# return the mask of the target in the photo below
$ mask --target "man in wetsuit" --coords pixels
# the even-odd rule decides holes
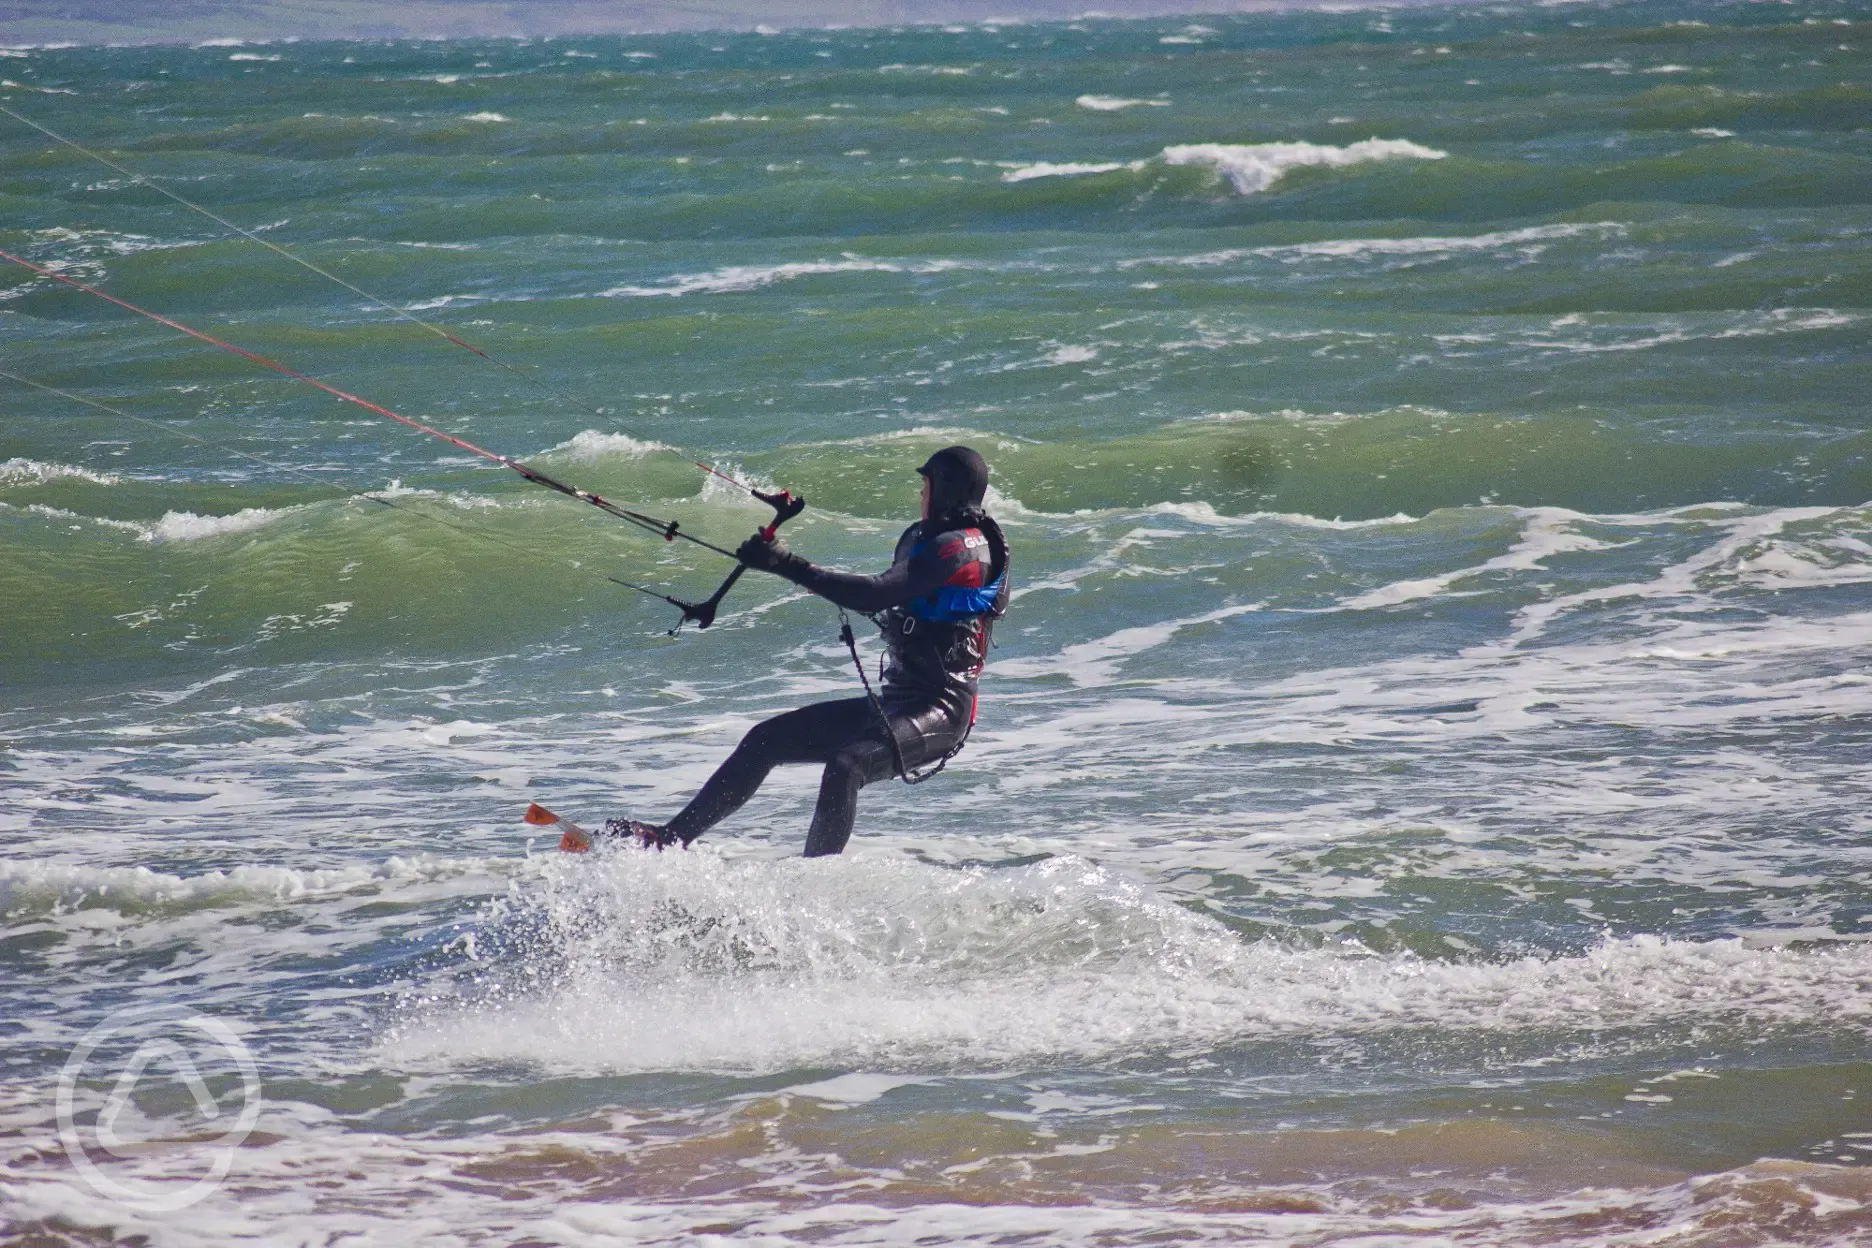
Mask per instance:
[[[817,763],[825,767],[805,850],[806,857],[839,854],[850,839],[860,787],[945,758],[959,748],[975,719],[978,677],[984,665],[993,621],[1004,612],[1008,598],[1008,550],[998,525],[982,510],[989,470],[979,453],[958,445],[937,452],[918,471],[924,477],[922,518],[900,536],[891,568],[875,577],[817,567],[774,540],[752,537],[736,551],[743,564],[783,577],[844,608],[872,616],[882,631],[888,654],[876,706],[868,695],[812,704],[756,725],[686,807],[664,826],[617,819],[605,827],[610,834],[632,836],[646,846],[685,845],[747,802],[775,765]]]

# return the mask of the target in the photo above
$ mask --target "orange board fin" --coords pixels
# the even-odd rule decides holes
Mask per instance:
[[[592,834],[569,820],[564,819],[537,803],[530,803],[523,818],[527,824],[542,827],[560,827],[562,834],[558,847],[565,852],[583,853],[592,849],[593,839]]]

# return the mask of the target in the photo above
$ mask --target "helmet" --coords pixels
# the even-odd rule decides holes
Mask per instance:
[[[931,490],[930,515],[934,517],[953,515],[970,508],[979,508],[984,500],[989,476],[988,465],[977,452],[965,446],[952,446],[936,452],[917,471],[929,481]]]

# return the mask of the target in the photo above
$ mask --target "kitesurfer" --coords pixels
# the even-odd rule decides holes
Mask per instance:
[[[735,552],[744,564],[790,580],[842,608],[872,616],[882,632],[888,655],[877,694],[807,705],[756,725],[683,810],[663,826],[622,819],[607,822],[605,832],[657,847],[688,843],[745,804],[776,765],[816,763],[825,767],[805,849],[806,857],[839,854],[850,839],[860,787],[946,758],[959,749],[975,719],[978,677],[983,669],[994,620],[1004,613],[1008,597],[1008,550],[1000,528],[982,508],[989,476],[985,460],[969,447],[955,446],[934,453],[923,466],[922,518],[899,537],[890,569],[873,577],[824,569],[794,554],[777,540],[756,535]]]

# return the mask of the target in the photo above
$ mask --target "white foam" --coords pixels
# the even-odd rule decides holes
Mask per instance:
[[[496,734],[499,730],[497,726],[464,719],[458,719],[448,723],[429,726],[419,729],[418,734],[422,742],[429,745],[446,746],[451,744],[457,739],[471,739]]]
[[[1451,656],[1417,656],[1285,677],[1228,695],[1240,708],[1227,727],[1198,718],[1203,747],[1213,748],[1256,741],[1419,742],[1508,737],[1554,726],[1618,725],[1621,731],[1717,729],[1863,713],[1865,690],[1860,676],[1830,670],[1856,651],[1872,624],[1863,612],[1806,619],[1783,610],[1758,620],[1711,612],[1739,587],[1806,588],[1868,580],[1865,568],[1826,544],[1832,526],[1856,524],[1856,511],[1821,508],[1721,518],[1696,510],[1626,518],[1592,517],[1594,525],[1643,529],[1673,524],[1716,531],[1717,539],[1644,580],[1543,597],[1515,613],[1504,637]],[[1550,807],[1563,789],[1578,792],[1585,809],[1698,810],[1715,819],[1763,800],[1717,779],[1683,794],[1653,791],[1641,776],[1622,786],[1615,776],[1596,773],[1584,789],[1561,764],[1537,801]],[[1555,644],[1547,638],[1561,618],[1590,610],[1610,635]],[[1812,801],[1798,784],[1776,783],[1772,790],[1795,811]],[[1551,535],[1537,531],[1510,564],[1539,558]],[[1439,703],[1461,707],[1452,713],[1425,715],[1421,708]],[[1186,734],[1178,733],[1164,747],[1173,752]],[[1685,777],[1703,774],[1703,766],[1689,766]],[[1788,581],[1790,563],[1801,582]]]
[[[168,512],[157,521],[144,527],[145,540],[156,544],[189,542],[253,531],[278,519],[294,509],[245,508],[233,514],[204,516],[189,512]]]
[[[1080,176],[1110,172],[1122,169],[1140,169],[1144,167],[1143,162],[1098,162],[1094,163],[1070,162],[1034,162],[1007,169],[1000,175],[1003,182],[1016,183],[1039,178]]]
[[[351,601],[338,601],[319,605],[311,611],[271,614],[264,620],[256,634],[256,640],[264,641],[272,640],[289,633],[303,633],[334,628],[341,624],[354,605]]]
[[[786,1094],[809,1097],[842,1107],[870,1103],[898,1088],[926,1083],[925,1079],[897,1075],[860,1072],[855,1072],[824,1080],[791,1086],[782,1090]]]
[[[695,851],[657,856],[615,853],[546,872],[547,889],[533,898],[549,921],[535,956],[555,973],[546,987],[525,973],[493,992],[419,1008],[386,1037],[381,1059],[403,1070],[513,1061],[580,1073],[685,1070],[759,1072],[824,1066],[911,1071],[994,1068],[1046,1059],[1111,1060],[1148,1051],[1193,1053],[1257,1038],[1367,1034],[1399,1030],[1579,1033],[1705,1020],[1846,1025],[1872,1013],[1872,947],[1858,944],[1815,951],[1640,937],[1605,941],[1583,956],[1526,957],[1500,962],[1449,962],[1243,941],[1212,920],[1167,903],[1108,871],[1071,857],[996,871],[936,869],[892,854],[760,863]],[[881,1093],[876,1082],[838,1093]]]
[[[1487,250],[1516,247],[1529,243],[1597,237],[1624,237],[1628,232],[1627,224],[1615,221],[1564,223],[1493,232],[1472,236],[1451,236],[1422,238],[1351,240],[1298,245],[1290,249],[1301,254],[1337,255],[1375,254],[1418,254],[1424,252]],[[1276,254],[1289,249],[1269,248],[1267,254]]]
[[[1229,249],[1178,256],[1145,257],[1120,262],[1121,270],[1148,265],[1217,266],[1249,259],[1273,259],[1288,262],[1312,259],[1358,260],[1373,257],[1411,257],[1507,250],[1536,251],[1541,244],[1578,238],[1624,236],[1627,226],[1617,222],[1553,224],[1470,236],[1429,236],[1398,238],[1360,238],[1324,240],[1310,243]]]
[[[1872,582],[1872,550],[1863,542],[1848,537],[1802,543],[1766,542],[1756,552],[1742,554],[1731,562],[1728,570],[1738,581],[1756,588],[1775,590],[1825,587]]]
[[[102,485],[119,485],[123,479],[112,474],[72,465],[15,457],[0,464],[0,487],[43,484],[60,479],[74,479]]]
[[[740,508],[759,508],[764,506],[749,496],[748,487],[772,493],[780,487],[765,475],[750,472],[734,459],[718,458],[710,466],[715,470],[704,475],[701,496],[702,501],[710,505]]]
[[[1478,565],[1424,578],[1394,582],[1342,600],[1334,609],[1359,610],[1387,607],[1448,593],[1457,583],[1500,571],[1524,571],[1542,567],[1545,559],[1562,552],[1610,549],[1611,544],[1573,531],[1573,526],[1585,518],[1578,513],[1558,508],[1533,508],[1520,511],[1525,523],[1519,539],[1509,551]]]
[[[1300,141],[1237,145],[1213,143],[1169,146],[1162,151],[1163,159],[1171,165],[1211,164],[1242,195],[1265,192],[1291,170],[1304,167],[1341,168],[1368,162],[1402,159],[1433,160],[1446,158],[1448,154],[1410,141],[1372,138],[1341,147]]]
[[[87,523],[102,527],[144,535],[147,531],[145,526],[135,522],[121,521],[109,518],[89,516],[65,509],[52,507],[41,504],[31,504],[22,509],[8,503],[0,503],[0,511],[21,511],[48,519],[72,522],[67,525],[68,529],[77,530]]]
[[[466,115],[462,120],[483,123],[500,123],[509,122],[511,119],[497,112],[489,111],[484,111]]]
[[[377,865],[311,870],[252,864],[186,877],[139,867],[98,866],[57,861],[0,859],[0,911],[19,913],[96,908],[131,911],[160,906],[232,905],[256,901],[295,902],[402,885],[512,873],[518,864],[513,861],[425,856],[391,857]]]
[[[1586,354],[1634,352],[1689,342],[1746,339],[1831,330],[1864,323],[1865,314],[1833,308],[1785,307],[1710,314],[1669,314],[1634,325],[1624,316],[1568,317],[1553,322],[1548,329],[1505,337],[1501,340],[1524,348]],[[1564,328],[1578,331],[1574,336],[1563,336],[1554,331]]]
[[[42,94],[78,95],[77,91],[72,89],[43,87],[19,82],[9,79],[0,79],[0,88],[29,91]]]
[[[1636,1242],[1782,1243],[1789,1224],[1812,1231],[1799,1242],[1857,1244],[1867,1202],[1863,1168],[1773,1160],[1667,1183],[1642,1170],[1620,1187],[1606,1181],[1545,1199],[1513,1159],[1535,1146],[1548,1168],[1576,1164],[1585,1146],[1577,1135],[1531,1123],[1398,1127],[1272,1134],[1240,1153],[1222,1149],[1227,1170],[1158,1168],[1141,1149],[1170,1147],[1200,1165],[1217,1129],[1201,1122],[1167,1144],[1109,1132],[1097,1145],[993,1129],[934,1181],[925,1158],[959,1154],[954,1141],[923,1145],[908,1164],[826,1144],[837,1135],[762,1106],[700,1128],[679,1115],[653,1111],[624,1117],[615,1130],[570,1127],[470,1133],[337,1129],[308,1104],[269,1102],[254,1138],[242,1149],[237,1179],[181,1213],[152,1215],[105,1201],[69,1170],[34,1166],[28,1152],[0,1196],[0,1215],[11,1225],[76,1227],[96,1237],[199,1248],[239,1248],[259,1241],[369,1246],[540,1243],[576,1248],[836,1245],[840,1248],[929,1248],[1018,1244],[1032,1248],[1139,1248],[1167,1243],[1394,1248],[1418,1244],[1566,1244],[1578,1248],[1627,1248]],[[112,1173],[155,1187],[194,1180],[195,1149],[166,1147],[112,1165]],[[1281,1174],[1281,1147],[1291,1138],[1307,1157],[1337,1157],[1355,1175],[1376,1163],[1379,1173],[1346,1181]],[[1467,1150],[1492,1138],[1511,1151],[1492,1182]],[[734,1162],[709,1169],[706,1188],[695,1179],[691,1149],[712,1158],[732,1141]],[[1073,1157],[1107,1153],[1128,1144],[1130,1161],[1075,1170]],[[1404,1180],[1386,1164],[1404,1148],[1426,1159]],[[1141,1183],[1157,1187],[1176,1177],[1169,1195],[1133,1196]],[[1277,1174],[1240,1173],[1242,1160],[1258,1158]],[[57,1150],[50,1129],[31,1143]],[[550,1163],[551,1182],[526,1182]]]
[[[572,438],[547,449],[541,455],[558,455],[583,463],[596,463],[607,459],[622,458],[637,459],[669,448],[659,442],[642,440],[623,434],[588,429],[580,432]]]
[[[414,312],[437,309],[455,305],[482,302],[487,296],[469,294],[461,295],[445,295],[405,305],[405,311]],[[364,305],[369,308],[376,305]]]
[[[29,513],[56,519],[86,523],[136,534],[144,541],[156,544],[187,542],[248,531],[259,528],[304,507],[275,509],[249,508],[229,515],[202,516],[189,512],[169,512],[155,522],[117,520],[109,517],[89,516],[63,509],[34,504],[23,509]],[[10,505],[0,503],[0,509]]]
[[[796,262],[767,265],[731,266],[699,274],[677,276],[654,285],[625,285],[598,292],[598,297],[635,297],[676,296],[748,291],[806,276],[856,272],[903,272],[906,266],[885,261],[849,257],[836,261]]]
[[[114,255],[131,255],[146,251],[175,249],[205,245],[205,240],[161,240],[140,234],[98,229],[74,229],[66,227],[50,227],[34,232],[34,237],[52,243],[70,244],[79,252],[101,252]],[[132,185],[120,180],[115,185]],[[60,268],[56,263],[46,267]]]
[[[1079,107],[1094,111],[1117,111],[1142,106],[1160,107],[1169,105],[1170,101],[1166,99],[1147,99],[1085,94],[1076,98],[1075,104]]]
[[[1487,818],[1514,825],[1532,812],[1561,812],[1569,829],[1561,873],[1575,868],[1586,847],[1692,888],[1786,875],[1784,851],[1746,838],[1718,847],[1708,829],[1768,819],[1778,828],[1829,820],[1865,789],[1858,772],[1803,744],[1863,715],[1870,686],[1862,671],[1872,616],[1815,603],[1817,615],[1796,596],[1872,580],[1872,564],[1854,543],[1872,546],[1862,509],[1790,509],[1784,513],[1712,507],[1631,516],[1520,516],[1513,550],[1484,581],[1492,600],[1468,617],[1501,615],[1494,636],[1457,651],[1344,657],[1326,667],[1232,677],[1234,653],[1251,672],[1262,665],[1253,638],[1289,630],[1246,622],[1238,649],[1219,636],[1165,638],[1145,626],[999,657],[989,666],[987,714],[970,742],[976,763],[991,775],[977,790],[980,801],[1035,789],[1072,793],[1011,804],[1009,824],[1044,845],[1063,839],[1103,858],[1153,873],[1226,870],[1266,887],[1283,859],[1260,840],[1312,844],[1419,822],[1446,829]],[[1084,568],[1049,572],[1023,593],[1125,587],[1144,565],[1116,552],[1107,518],[1088,518],[1086,537],[1100,553]],[[1295,804],[1287,751],[1309,744],[1354,760],[1340,776],[1349,787]],[[1196,772],[1209,782],[1168,780],[1187,812],[1152,807],[1143,844],[1101,834],[1106,817],[1070,812],[1134,809],[1138,795],[1160,792],[1169,777]],[[1417,810],[1397,809],[1378,760],[1464,758],[1464,781],[1416,778]],[[1549,754],[1551,743],[1669,733],[1668,769],[1641,751],[1627,762]],[[1746,733],[1773,746],[1756,760],[1698,753],[1705,733]],[[1284,539],[1268,518],[1242,523],[1279,557],[1333,547],[1316,539]],[[1827,927],[1827,902],[1774,907],[1771,927]],[[1458,577],[1390,587],[1379,597],[1408,601],[1413,593],[1462,595],[1480,587]],[[1446,549],[1460,518],[1461,550],[1477,518],[1435,515],[1423,537]],[[1295,889],[1318,891],[1323,885],[1309,865],[1284,876]],[[1240,595],[1247,586],[1226,576],[1217,579],[1216,598]],[[1577,547],[1573,536],[1589,536],[1598,548]]]
[[[1124,629],[1090,641],[1068,646],[1053,656],[1004,660],[996,664],[997,675],[1031,678],[1063,674],[1079,687],[1096,687],[1115,683],[1122,662],[1168,642],[1184,629],[1215,622],[1262,609],[1261,603],[1228,606],[1195,616]]]
[[[1699,576],[1732,562],[1748,548],[1773,538],[1791,524],[1836,516],[1842,509],[1823,507],[1781,509],[1719,522],[1726,535],[1690,558],[1661,570],[1653,580],[1598,588],[1560,596],[1526,607],[1517,616],[1508,644],[1521,644],[1541,634],[1557,617],[1590,604],[1621,600],[1697,597]]]
[[[1243,528],[1272,523],[1319,529],[1350,530],[1417,523],[1421,519],[1401,512],[1381,517],[1348,520],[1336,517],[1317,517],[1301,513],[1255,511],[1236,514],[1222,513],[1207,501],[1162,501],[1142,507],[1083,508],[1068,512],[1052,512],[1029,507],[1013,495],[1003,493],[990,484],[986,505],[995,515],[1039,520],[1069,520],[1078,522],[1163,516],[1172,516],[1206,528]]]
[[[838,261],[792,262],[769,265],[731,266],[699,274],[679,275],[654,285],[628,285],[597,292],[596,297],[640,297],[743,292],[804,277],[832,274],[864,272],[931,274],[988,267],[977,262],[946,259],[891,261],[868,258],[848,253]]]

